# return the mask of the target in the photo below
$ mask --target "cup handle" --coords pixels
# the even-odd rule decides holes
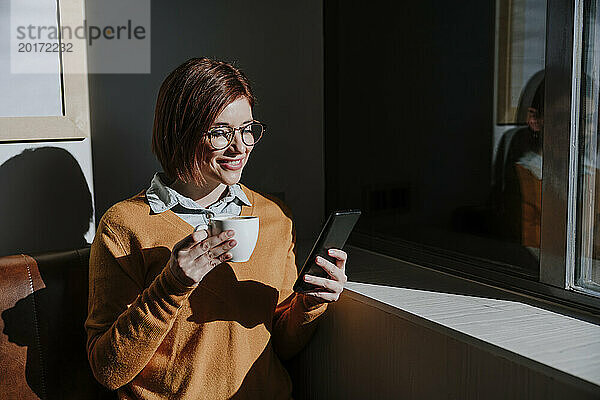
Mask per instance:
[[[210,236],[212,236],[213,235],[212,230],[212,217],[213,219],[215,215],[216,214],[211,211],[206,211],[207,225],[207,230]]]

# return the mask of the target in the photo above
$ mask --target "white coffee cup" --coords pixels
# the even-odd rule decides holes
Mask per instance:
[[[255,216],[239,216],[230,215],[226,216],[214,216],[209,219],[209,231],[212,236],[227,230],[232,230],[236,233],[233,238],[237,241],[237,245],[228,251],[233,257],[227,262],[245,262],[249,260],[253,252],[257,242],[259,230],[259,218]]]

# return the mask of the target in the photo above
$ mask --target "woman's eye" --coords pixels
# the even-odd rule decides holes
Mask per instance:
[[[211,135],[216,136],[225,136],[228,134],[228,130],[224,129],[215,129],[211,130]]]

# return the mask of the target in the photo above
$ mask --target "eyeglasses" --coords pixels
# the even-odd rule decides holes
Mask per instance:
[[[211,145],[214,150],[221,150],[230,146],[234,139],[236,131],[240,131],[243,143],[248,146],[254,146],[259,141],[266,129],[266,125],[257,121],[255,121],[235,129],[229,126],[221,126],[212,128],[206,133],[209,139]]]

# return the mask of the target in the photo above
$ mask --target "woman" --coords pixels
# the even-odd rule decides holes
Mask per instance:
[[[305,345],[314,330],[317,318],[325,311],[326,303],[337,300],[346,281],[345,270],[346,254],[337,248],[329,251],[336,264],[319,258],[317,262],[329,273],[331,278],[307,277],[318,289],[308,295],[294,294],[292,287],[297,275],[294,253],[294,228],[287,208],[240,184],[241,173],[265,127],[252,116],[254,98],[247,78],[231,64],[196,57],[176,68],[166,79],[160,89],[155,114],[152,147],[165,172],[155,174],[150,188],[112,206],[102,217],[91,249],[89,307],[86,323],[89,361],[95,376],[104,385],[118,392],[122,399],[198,398],[291,398],[291,380],[279,360],[291,357]],[[260,220],[259,238],[251,259],[244,263],[228,263],[230,249],[236,245],[235,232],[227,231],[210,237],[206,229],[207,213],[259,216]]]
[[[503,238],[527,247],[540,248],[541,189],[542,171],[542,147],[544,123],[544,100],[545,86],[544,71],[539,71],[528,82],[522,93],[517,114],[523,117],[527,125],[507,131],[499,142],[495,168],[496,172],[493,199],[496,204],[498,226],[502,228]],[[539,265],[539,260],[535,258],[530,258],[530,267],[537,270]]]

